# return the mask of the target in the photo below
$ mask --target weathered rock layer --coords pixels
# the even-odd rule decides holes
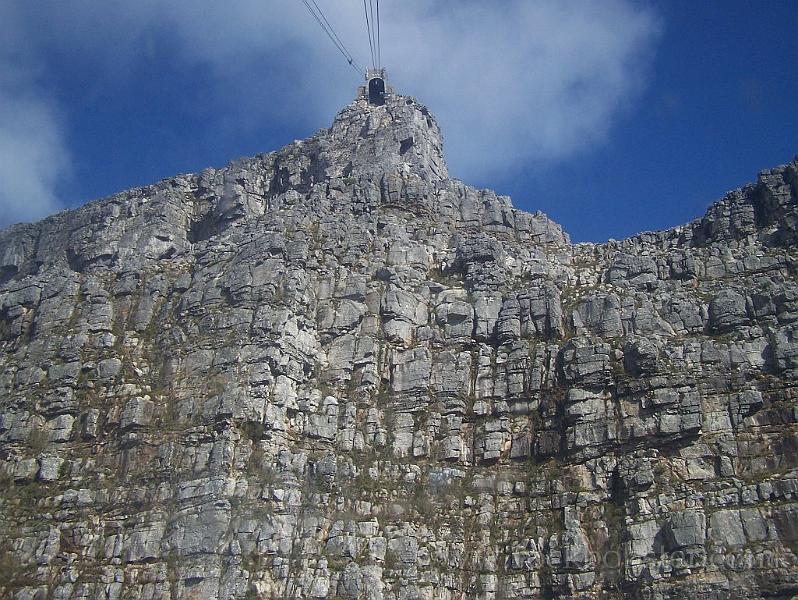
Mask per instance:
[[[438,126],[427,110],[409,98],[393,97],[381,108],[359,100],[341,112],[330,129],[274,152],[120,194],[41,221],[0,232],[0,457],[0,597],[20,599],[349,598],[787,598],[798,592],[798,253],[798,160],[760,175],[755,183],[730,193],[693,224],[604,244],[573,244],[547,216],[514,210],[508,198],[448,178]]]

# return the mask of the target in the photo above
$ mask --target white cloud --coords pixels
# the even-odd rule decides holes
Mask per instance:
[[[406,0],[382,3],[383,59],[399,92],[413,94],[437,114],[446,137],[446,149],[452,172],[466,180],[511,175],[521,169],[538,167],[567,158],[602,141],[619,115],[640,92],[659,29],[655,14],[628,0],[605,0],[597,4],[576,0],[509,0],[499,3],[470,0]],[[246,105],[250,115],[267,119],[276,116],[325,126],[333,113],[352,98],[358,79],[298,1],[237,1],[234,11],[218,3],[183,0],[168,5],[186,57],[204,62],[213,69],[223,89],[235,93],[235,101]],[[360,1],[317,0],[348,47],[366,64],[368,49]],[[275,79],[289,83],[274,87]]]
[[[656,37],[657,21],[652,14],[624,0],[608,0],[593,3],[571,0],[552,2],[520,0],[502,3],[464,2],[456,19],[440,10],[414,21],[414,27],[402,22],[400,30],[416,32],[412,38],[399,40],[392,29],[388,47],[399,49],[401,58],[397,62],[396,77],[427,100],[442,123],[453,171],[462,178],[508,175],[517,170],[562,160],[601,141],[623,108],[640,90]],[[415,64],[427,68],[409,68],[404,56],[412,56]],[[421,0],[410,0],[416,8],[425,3]]]
[[[24,94],[17,95],[0,92],[0,105],[2,109],[0,119],[0,225],[40,218],[63,208],[55,194],[55,188],[61,178],[68,172],[69,162],[59,124],[52,106],[42,99]]]
[[[497,3],[472,0],[382,0],[383,61],[398,92],[413,94],[437,115],[444,131],[451,172],[467,181],[504,177],[566,159],[599,144],[640,92],[658,35],[657,16],[633,0],[586,2],[579,0],[505,0]],[[153,40],[176,53],[171,60],[208,69],[214,83],[215,100],[230,111],[209,127],[251,128],[279,121],[294,124],[298,132],[328,125],[333,114],[352,98],[359,80],[298,0],[236,0],[225,4],[211,0],[88,0],[78,3],[42,0],[33,7],[19,0],[15,5],[25,18],[20,28],[35,47],[54,49],[110,77],[124,78],[126,66],[146,57]],[[7,153],[20,146],[19,160],[30,186],[46,199],[63,168],[63,150],[51,105],[41,97],[24,104],[35,134],[9,137]],[[317,0],[344,41],[363,64],[368,54],[362,4],[357,0]],[[48,147],[54,168],[35,167],[46,161]]]
[[[61,208],[55,194],[56,184],[69,172],[69,160],[56,106],[38,86],[36,64],[26,45],[22,29],[10,5],[0,8],[0,20],[7,32],[0,42],[0,226],[40,218]]]

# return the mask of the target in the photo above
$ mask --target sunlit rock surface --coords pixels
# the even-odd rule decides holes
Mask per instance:
[[[380,108],[358,100],[340,113],[331,128],[276,152],[132,190],[41,221],[0,231],[0,478],[0,597],[17,599],[362,598],[370,599],[629,598],[665,599],[788,598],[798,592],[798,294],[796,245],[798,161],[762,173],[753,184],[725,195],[704,217],[675,229],[602,244],[573,244],[545,214],[514,210],[509,199],[448,178],[439,128],[425,107],[399,95]]]

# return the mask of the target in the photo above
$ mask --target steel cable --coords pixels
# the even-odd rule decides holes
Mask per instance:
[[[307,9],[327,35],[339,51],[356,72],[362,73],[362,68],[357,63],[352,55],[340,39],[332,26],[315,0],[301,0]],[[309,3],[312,2],[313,6]]]
[[[366,19],[366,23],[372,62],[372,67],[376,69],[375,45],[373,40],[372,31],[372,27],[371,22],[369,16],[369,9],[367,4],[367,0],[363,0],[365,19]]]
[[[376,0],[377,34],[377,59],[378,67],[380,68],[382,67],[381,54],[381,40],[380,21],[380,17],[379,0]]]

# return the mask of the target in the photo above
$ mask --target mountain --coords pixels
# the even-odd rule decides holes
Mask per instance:
[[[17,599],[365,598],[374,600],[498,598],[665,599],[788,598],[798,593],[798,255],[798,161],[761,173],[752,185],[730,192],[689,225],[602,244],[571,244],[561,227],[542,214],[515,210],[509,198],[448,178],[440,130],[429,111],[410,97],[390,96],[383,107],[359,98],[338,115],[331,128],[274,152],[129,191],[0,234],[0,597]]]

